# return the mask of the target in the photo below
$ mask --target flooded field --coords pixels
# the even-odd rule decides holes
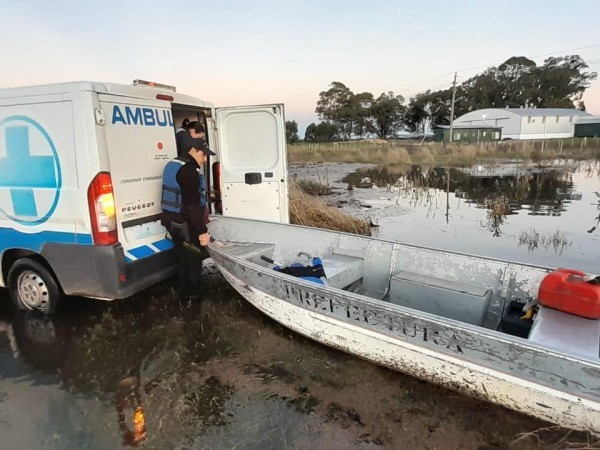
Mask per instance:
[[[512,162],[500,164],[480,164],[466,168],[449,168],[430,166],[369,166],[353,164],[329,164],[294,166],[291,171],[299,178],[318,181],[333,187],[333,194],[325,197],[329,204],[337,206],[354,215],[365,217],[378,226],[372,230],[375,236],[413,244],[540,265],[569,267],[596,273],[600,264],[600,164],[596,161],[581,161],[558,160],[541,162]]]
[[[0,449],[120,448],[130,444],[146,448],[259,449],[435,448],[486,449],[523,448],[598,448],[598,443],[584,433],[572,432],[409,377],[320,345],[284,329],[247,304],[208,263],[203,269],[207,286],[203,300],[181,305],[174,293],[174,285],[166,282],[129,300],[109,303],[73,298],[67,299],[61,315],[52,318],[15,312],[4,289],[0,293]],[[581,268],[598,267],[598,230],[587,231],[597,224],[599,179],[595,165],[588,176],[585,165],[565,166],[559,170],[537,168],[525,185],[510,174],[487,181],[464,170],[450,169],[450,190],[444,169],[383,168],[346,165],[295,167],[299,177],[326,178],[336,191],[326,199],[350,212],[372,217],[381,236],[434,246],[507,257],[511,255]],[[566,245],[537,238],[537,246],[521,242],[521,232],[533,229],[541,236],[558,231]]]

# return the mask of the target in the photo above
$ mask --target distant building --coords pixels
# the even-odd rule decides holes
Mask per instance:
[[[574,124],[574,137],[596,137],[600,136],[600,116],[588,116],[586,117],[577,117]]]
[[[453,125],[453,136],[452,141],[459,143],[476,143],[498,141],[502,138],[502,131],[501,127],[488,126],[466,125]],[[442,125],[435,127],[433,131],[434,141],[438,141],[449,142],[450,130],[449,126]]]
[[[568,138],[574,136],[574,123],[576,118],[587,117],[591,114],[573,109],[559,108],[490,108],[470,112],[455,119],[454,126],[491,126],[502,127],[502,139],[533,139]]]

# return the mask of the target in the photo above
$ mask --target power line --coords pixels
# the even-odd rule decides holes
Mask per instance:
[[[403,89],[408,90],[410,90],[416,87],[418,87],[431,82],[434,81],[447,77],[448,75],[452,75],[454,72],[451,71],[451,72],[446,73],[438,77],[430,79],[408,87],[403,88]]]
[[[452,86],[452,82],[447,82],[445,83],[431,87],[427,90],[436,90],[441,88],[448,87]]]

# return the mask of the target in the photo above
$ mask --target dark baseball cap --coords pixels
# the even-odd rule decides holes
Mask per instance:
[[[182,152],[189,152],[189,150],[193,148],[199,151],[203,152],[207,155],[213,156],[217,154],[210,149],[205,139],[201,138],[193,138],[188,135],[188,137],[184,137],[181,147]]]

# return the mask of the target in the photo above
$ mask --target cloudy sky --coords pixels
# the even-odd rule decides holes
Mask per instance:
[[[333,81],[341,81],[356,92],[368,91],[377,95],[387,90],[408,97],[429,88],[439,89],[451,86],[453,71],[459,71],[459,81],[467,79],[490,65],[497,65],[513,55],[524,55],[541,63],[546,55],[580,54],[596,72],[600,70],[600,33],[598,29],[600,2],[595,0],[506,0],[499,2],[453,0],[391,1],[363,0],[227,1],[193,1],[123,0],[79,1],[1,0],[0,8],[3,25],[0,29],[0,88],[83,79],[127,83],[139,78],[176,85],[178,91],[197,96],[221,106],[284,102],[288,120],[298,120],[302,135],[306,125],[315,119],[314,110],[319,93]],[[589,112],[600,115],[600,81],[595,81],[584,97]]]

